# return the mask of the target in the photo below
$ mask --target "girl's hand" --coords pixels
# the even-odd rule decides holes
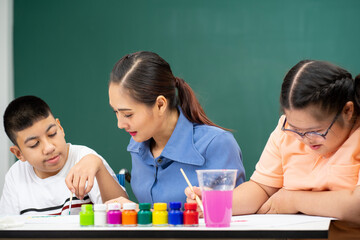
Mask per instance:
[[[87,154],[89,155],[84,156],[80,161],[71,168],[65,180],[65,182],[70,191],[74,193],[79,199],[83,199],[86,194],[90,192],[94,184],[94,179],[96,175],[100,168],[103,164],[102,160],[98,156],[91,154]]]
[[[196,194],[201,200],[202,196],[201,191],[199,187],[193,186],[193,189],[195,193],[193,193],[189,187],[186,188],[184,192],[187,197],[186,201],[188,202],[186,203],[197,203],[196,200]],[[200,219],[201,218],[203,217],[203,213],[200,207],[198,206],[197,205],[197,210],[199,214]]]
[[[284,190],[286,189],[280,189],[269,198],[260,208],[257,212],[257,214],[293,214],[298,213],[298,212],[294,205],[294,201],[291,200],[293,196],[294,191]]]

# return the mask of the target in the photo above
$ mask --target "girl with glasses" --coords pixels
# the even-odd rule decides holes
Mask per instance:
[[[280,103],[283,114],[267,143],[250,181],[243,183],[234,190],[233,215],[259,213],[263,214],[286,213],[302,213],[310,215],[327,216],[360,224],[360,189],[359,185],[360,157],[360,121],[358,117],[359,111],[360,75],[354,79],[349,72],[344,69],[327,62],[306,60],[298,63],[288,72],[284,79],[281,90]],[[189,189],[185,189],[189,202],[194,196]],[[201,194],[197,187],[197,193]]]

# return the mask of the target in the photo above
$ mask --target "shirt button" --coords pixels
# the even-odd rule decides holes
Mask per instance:
[[[157,161],[158,164],[161,164],[162,163],[162,159],[160,157]]]

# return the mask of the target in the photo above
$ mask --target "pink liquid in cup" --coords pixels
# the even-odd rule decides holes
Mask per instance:
[[[232,204],[233,192],[232,190],[224,191],[214,190],[209,191],[202,191],[202,199],[204,207],[204,216],[206,227],[230,227],[231,218],[232,214]]]

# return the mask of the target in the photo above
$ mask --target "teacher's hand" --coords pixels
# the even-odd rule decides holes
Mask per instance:
[[[187,197],[186,201],[189,203],[197,203],[195,197],[196,199],[196,194],[201,200],[202,196],[201,191],[199,187],[194,186],[193,189],[195,193],[195,195],[188,186],[184,192]],[[199,217],[201,218],[203,217],[203,213],[201,209],[198,204],[197,208],[198,214],[199,212]]]

